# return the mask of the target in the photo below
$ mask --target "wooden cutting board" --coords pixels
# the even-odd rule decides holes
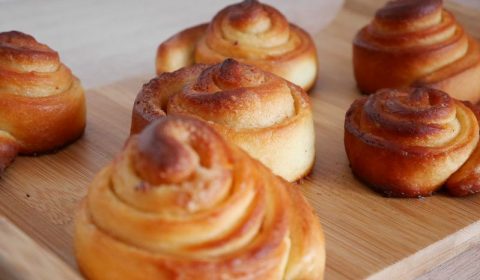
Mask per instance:
[[[343,127],[344,115],[352,101],[360,96],[355,87],[351,64],[351,41],[356,31],[370,20],[373,13],[383,2],[374,0],[347,0],[346,5],[332,24],[314,37],[318,47],[321,67],[319,81],[310,94],[313,102],[316,131],[316,162],[312,173],[295,187],[302,189],[318,213],[326,234],[327,254],[326,279],[357,279],[361,278],[384,279],[407,279],[422,275],[442,263],[480,243],[480,195],[464,198],[452,198],[440,193],[430,198],[416,199],[389,199],[376,194],[355,179],[350,172],[343,145]],[[5,259],[5,250],[1,248],[22,244],[26,252],[40,250],[17,236],[23,234],[17,230],[5,230],[15,225],[44,248],[46,253],[66,264],[62,271],[71,267],[75,272],[76,268],[72,245],[73,213],[94,175],[119,152],[128,135],[133,101],[142,84],[152,77],[141,76],[128,79],[106,86],[87,91],[88,113],[88,126],[82,139],[58,153],[36,157],[19,157],[0,179],[0,213],[10,221],[0,221],[0,276],[6,264],[13,265]],[[448,3],[448,6],[465,26],[476,38],[480,38],[479,11]]]

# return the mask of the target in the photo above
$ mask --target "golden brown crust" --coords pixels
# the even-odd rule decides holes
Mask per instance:
[[[121,154],[98,174],[91,185],[87,197],[78,210],[75,223],[75,252],[80,269],[88,279],[247,279],[321,279],[324,270],[325,252],[323,233],[317,218],[301,193],[239,149],[230,145],[205,123],[189,117],[165,117],[151,124],[139,135],[132,136]]]
[[[456,196],[465,196],[470,195],[476,193],[480,191],[480,145],[479,143],[467,161],[449,178],[445,184],[445,188],[451,195]],[[480,108],[474,105],[469,102],[464,102],[465,105],[471,109],[474,113],[478,121],[480,121]]]
[[[429,15],[442,8],[442,0],[422,0],[420,6],[418,0],[396,0],[387,2],[385,6],[380,9],[376,12],[376,18],[387,21],[390,20],[394,21],[397,20],[408,20],[413,18],[417,18]]]
[[[274,173],[290,181],[297,180],[307,173],[314,161],[314,135],[312,114],[308,96],[302,89],[272,74],[251,66],[239,63],[231,58],[220,64],[210,66],[199,64],[181,69],[172,73],[165,73],[147,83],[138,94],[133,110],[131,132],[138,133],[150,122],[167,114],[178,114],[194,116],[206,121],[225,137],[244,149],[251,155],[272,169]]]
[[[158,46],[156,61],[156,71],[158,75],[167,72],[172,72],[186,66],[195,64],[195,56],[194,58],[196,44],[204,35],[208,27],[208,24],[202,24],[184,30],[176,34]]]
[[[161,44],[158,49],[156,62],[158,74],[177,70],[182,67],[197,63],[216,64],[228,58],[234,58],[241,62],[255,66],[278,75],[298,85],[307,90],[313,86],[316,78],[318,65],[315,46],[309,34],[300,28],[288,22],[282,14],[271,6],[247,0],[240,3],[228,6],[219,12],[208,25],[204,24],[182,31]]]
[[[443,9],[441,1],[420,1],[400,0],[390,2],[377,12],[375,19],[367,26],[361,29],[356,35],[353,45],[353,61],[355,77],[359,88],[363,93],[372,93],[383,88],[403,88],[411,86],[427,86],[436,88],[446,92],[455,98],[477,102],[480,98],[480,50],[477,41],[469,36],[457,22],[451,13]]]
[[[360,99],[354,102],[346,115],[345,124],[345,147],[353,173],[375,189],[389,196],[406,197],[428,196],[438,189],[458,170],[470,159],[479,141],[479,126],[475,115],[470,108],[461,102],[451,98],[445,93],[434,89],[424,88],[403,90],[382,90],[366,98]]]
[[[85,124],[85,103],[83,91],[79,82],[71,73],[67,67],[61,63],[58,54],[47,46],[39,43],[31,36],[16,31],[0,33],[0,142],[3,147],[3,151],[9,150],[7,154],[2,153],[1,157],[11,158],[14,150],[21,154],[34,154],[48,152],[66,145],[79,137],[83,132]],[[7,149],[8,144],[13,146]],[[12,161],[2,159],[1,161]]]
[[[18,145],[17,141],[9,134],[5,132],[1,131],[0,132],[0,172],[3,172],[14,160],[18,153],[19,146]]]

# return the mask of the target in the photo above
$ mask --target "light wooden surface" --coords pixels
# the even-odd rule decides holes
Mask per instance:
[[[456,258],[452,259],[441,265],[433,271],[429,272],[422,276],[416,280],[426,280],[451,279],[480,279],[480,271],[478,268],[478,260],[480,260],[480,250],[477,248],[472,248],[462,253]]]
[[[0,279],[17,280],[29,279],[50,280],[56,280],[67,279],[72,280],[81,279],[75,271],[56,256],[49,251],[41,247],[10,222],[4,218],[0,216],[0,235],[1,239],[0,246]]]
[[[376,8],[384,2],[379,0],[347,0],[345,6],[332,24],[320,32],[313,32],[318,48],[321,63],[320,78],[311,95],[314,106],[317,141],[317,159],[313,172],[300,186],[320,216],[327,237],[327,279],[356,279],[370,277],[374,279],[407,279],[423,275],[424,279],[465,279],[478,274],[480,261],[472,258],[479,255],[480,217],[480,195],[458,199],[439,194],[431,198],[407,200],[382,198],[354,179],[349,169],[343,146],[343,118],[346,110],[352,101],[360,96],[355,88],[351,66],[351,41],[356,30],[368,21]],[[159,41],[183,26],[182,19],[188,18],[187,12],[171,17],[164,16],[161,11],[144,8],[125,13],[117,18],[119,30],[111,30],[111,24],[98,19],[104,13],[109,20],[115,19],[113,15],[121,10],[108,10],[105,6],[95,7],[102,12],[91,16],[76,5],[55,0],[51,6],[28,1],[0,3],[0,30],[22,29],[21,11],[36,9],[52,13],[52,19],[44,17],[29,26],[33,29],[44,29],[45,38],[52,39],[61,34],[69,39],[58,40],[59,46],[42,39],[56,49],[66,50],[60,54],[88,87],[88,125],[84,138],[56,154],[32,158],[18,158],[0,180],[0,214],[7,217],[34,240],[57,255],[70,266],[75,267],[72,245],[72,231],[73,213],[95,173],[119,151],[128,135],[131,108],[135,95],[142,83],[152,77],[155,47]],[[480,38],[479,11],[448,2],[459,19],[476,38]],[[60,10],[73,18],[88,18],[84,28],[69,30],[58,23]],[[144,15],[148,20],[157,15],[160,24],[144,20],[127,28],[123,22],[129,15]],[[93,28],[106,27],[100,32],[87,32]],[[156,33],[159,39],[152,39],[149,33]],[[6,244],[1,233],[0,244]],[[469,273],[459,274],[465,267]],[[67,21],[71,17],[61,16]]]
[[[467,7],[472,7],[470,8],[479,9],[480,11],[480,1],[476,0],[456,0],[456,2],[461,4]]]

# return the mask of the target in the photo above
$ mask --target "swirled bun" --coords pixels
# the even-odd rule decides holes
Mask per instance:
[[[373,21],[359,31],[354,40],[353,47],[353,61],[355,77],[360,90],[365,93],[373,93],[382,88],[398,88],[426,86],[436,88],[446,92],[454,98],[476,102],[480,100],[480,50],[478,42],[467,33],[450,12],[444,9],[441,0],[396,0],[389,2],[377,12]]]
[[[280,76],[306,90],[310,89],[314,84],[317,74],[318,64],[315,46],[310,35],[300,28],[288,22],[286,18],[276,9],[266,4],[262,4],[255,0],[247,0],[240,3],[229,6],[220,11],[209,24],[204,24],[187,29],[175,35],[160,45],[158,49],[156,63],[157,73],[171,72],[196,63],[213,64],[219,63],[228,58],[233,58],[243,63],[254,65],[264,70]]]
[[[58,53],[47,46],[37,42],[32,36],[19,32],[14,31],[0,33],[0,170],[4,169],[15,157],[18,153],[28,155],[47,152],[57,149],[75,140],[82,135],[85,125],[85,103],[83,90],[78,79],[72,75],[71,70],[61,63]]]
[[[356,176],[373,188],[389,196],[406,197],[428,196],[445,184],[448,191],[454,195],[466,195],[480,191],[478,184],[480,177],[478,171],[480,154],[478,150],[479,134],[479,127],[476,113],[471,104],[465,104],[436,89],[424,88],[412,88],[407,90],[386,89],[354,102],[346,114],[345,125],[345,147],[352,170]]]
[[[264,166],[224,140],[218,133],[202,121],[187,117],[169,117],[154,122],[139,134],[132,136],[119,156],[96,176],[91,185],[87,196],[78,211],[75,222],[75,252],[80,269],[88,279],[126,279],[130,280],[197,279],[322,279],[325,259],[324,237],[318,220],[299,190],[273,174]]]
[[[136,99],[132,115],[132,133],[138,133],[151,121],[166,115],[175,114],[190,115],[206,121],[226,138],[242,148],[255,158],[259,160],[275,173],[289,181],[297,180],[309,172],[314,162],[314,129],[311,108],[307,94],[299,87],[273,74],[261,70],[255,67],[239,63],[231,58],[218,65],[195,65],[181,69],[172,73],[164,73],[143,86]]]

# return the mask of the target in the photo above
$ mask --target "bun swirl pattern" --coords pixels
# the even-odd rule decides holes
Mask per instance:
[[[120,155],[97,175],[90,187],[88,195],[77,214],[75,232],[75,246],[77,259],[82,272],[90,279],[318,279],[322,279],[325,259],[323,234],[319,222],[298,189],[291,186],[239,149],[232,146],[204,122],[188,117],[165,117],[151,124],[140,134],[131,137]]]
[[[57,52],[38,42],[32,36],[19,32],[14,31],[0,33],[0,170],[5,169],[18,153],[28,155],[52,151],[73,141],[82,135],[85,124],[85,102],[82,88],[78,80],[65,65],[61,63]]]
[[[278,75],[307,90],[312,87],[316,78],[318,65],[315,46],[310,36],[302,29],[288,22],[282,14],[274,8],[254,0],[247,0],[240,3],[226,7],[217,14],[210,23],[201,25],[182,31],[161,44],[158,49],[156,64],[157,73],[170,72],[195,63],[216,64],[228,58],[233,58],[243,63],[254,65],[264,70]]]
[[[365,93],[372,93],[383,88],[398,88],[426,86],[436,88],[446,92],[457,99],[475,102],[480,101],[480,50],[478,42],[468,35],[450,12],[444,9],[441,0],[396,0],[389,2],[375,14],[375,18],[369,25],[361,29],[354,40],[353,55],[354,72],[359,89]]]
[[[424,88],[417,88],[406,90],[383,90],[354,102],[346,115],[345,126],[345,147],[352,170],[355,175],[375,189],[389,196],[406,197],[428,196],[445,184],[448,191],[454,195],[465,195],[478,192],[480,188],[471,182],[480,182],[480,177],[474,170],[480,164],[477,148],[479,140],[479,127],[476,115],[471,106],[449,97],[446,93],[434,89]]]
[[[308,96],[302,89],[268,72],[229,59],[214,66],[198,65],[184,68],[172,73],[165,73],[147,83],[137,96],[132,115],[132,133],[138,133],[150,122],[167,114],[178,114],[194,116],[206,121],[226,138],[245,150],[253,157],[258,159],[275,173],[290,181],[298,179],[307,174],[314,162],[314,132],[312,114]]]

